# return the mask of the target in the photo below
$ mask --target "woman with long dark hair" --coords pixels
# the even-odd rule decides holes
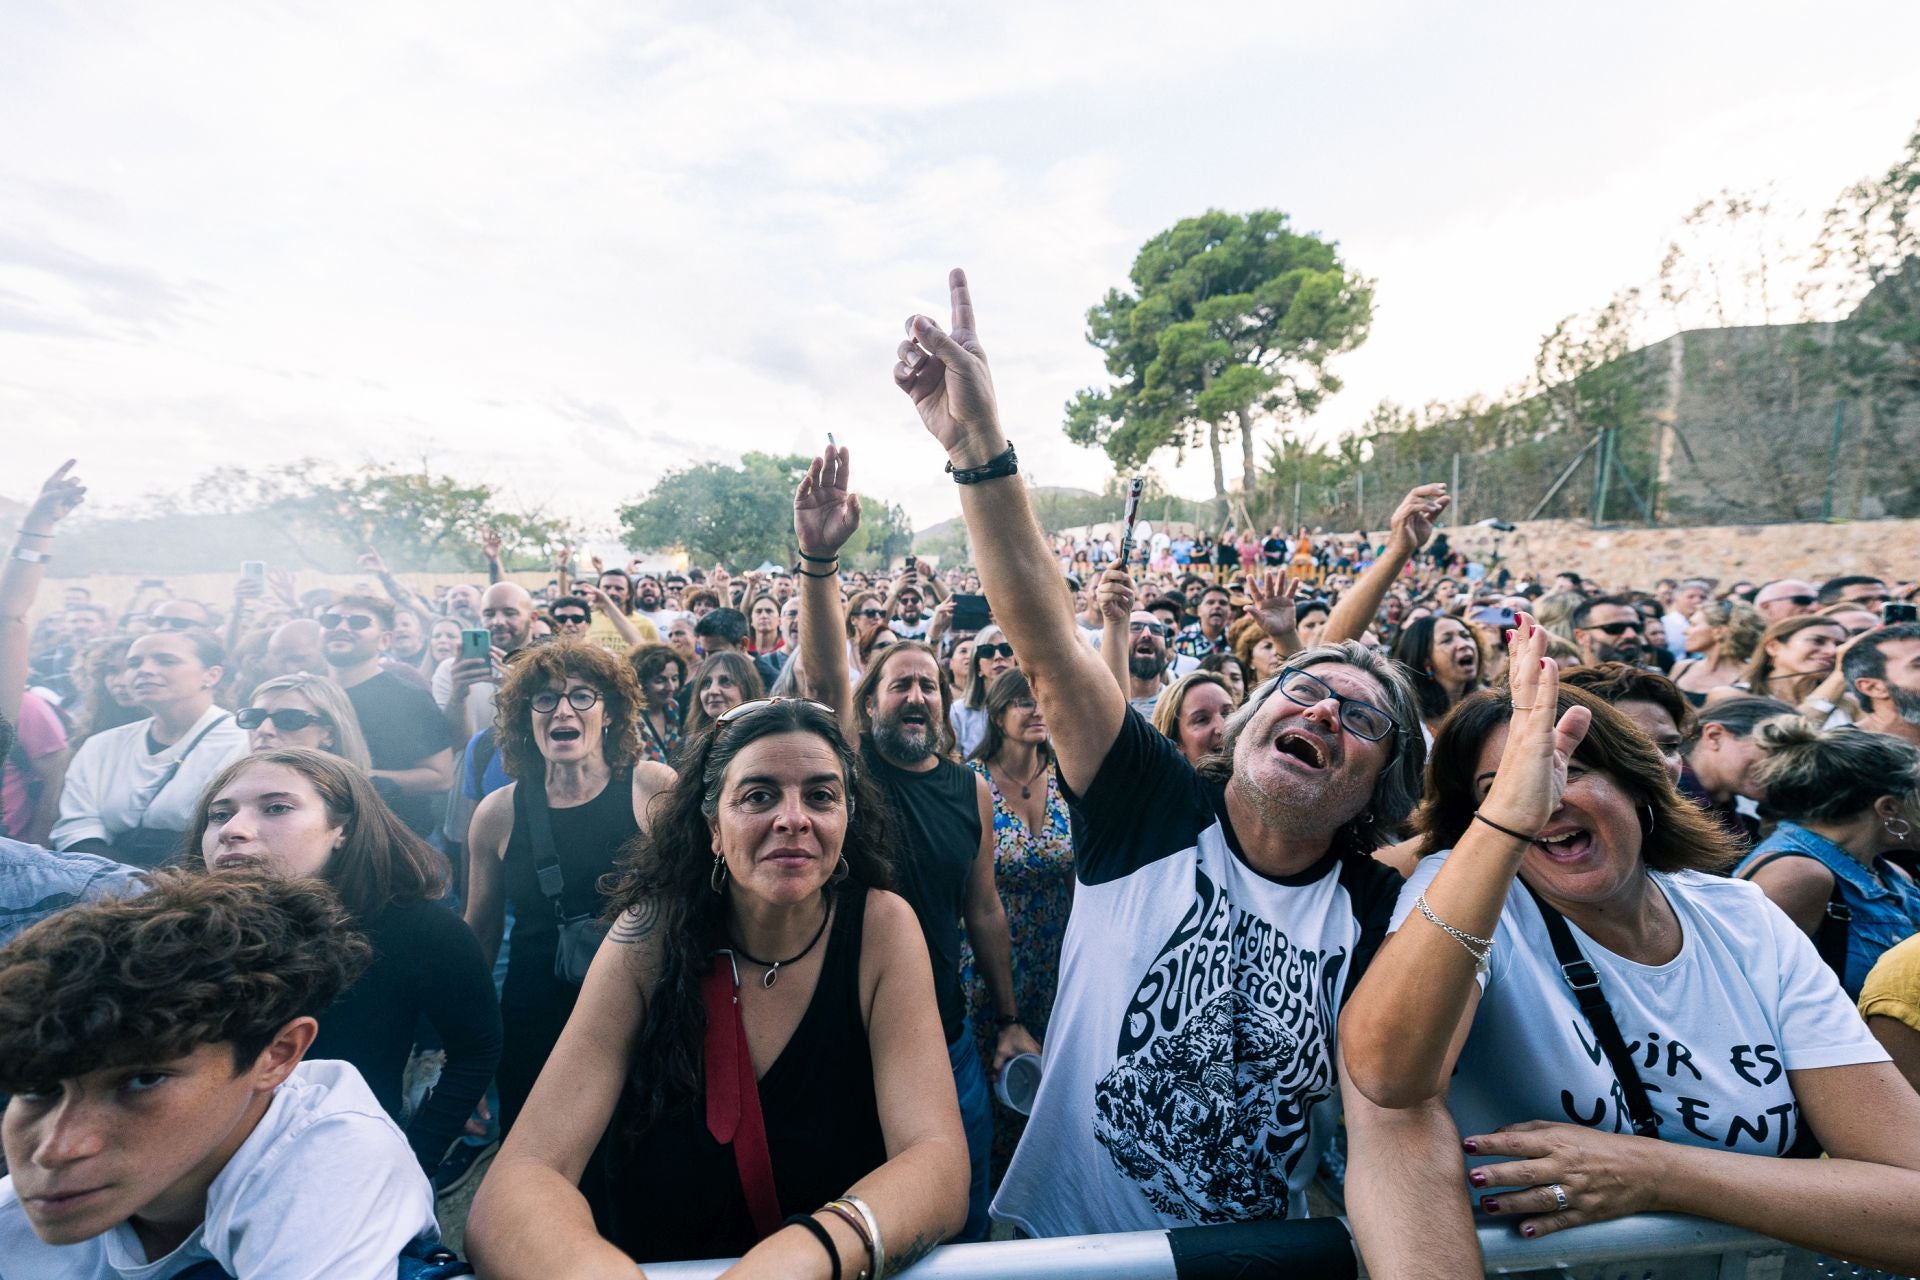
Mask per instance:
[[[1433,736],[1452,708],[1485,685],[1482,675],[1485,665],[1474,629],[1458,618],[1430,614],[1406,625],[1393,649],[1393,658],[1405,668],[1414,685],[1420,704],[1423,727],[1430,747]]]
[[[640,733],[642,759],[671,766],[679,754],[683,740],[677,696],[686,679],[686,663],[677,652],[665,644],[650,644],[633,649],[628,656],[642,695],[637,723]]]
[[[466,1244],[484,1274],[503,1279],[632,1277],[634,1261],[745,1255],[738,1273],[819,1280],[902,1269],[962,1225],[969,1163],[922,935],[913,911],[890,890],[886,807],[828,708],[804,701],[766,700],[737,708],[689,746],[678,781],[667,791],[612,890],[613,930],[593,964],[573,1020],[477,1197]],[[607,1146],[609,1220],[597,1227],[579,1182],[602,1139]]]
[[[765,697],[764,683],[750,658],[738,653],[722,651],[708,655],[696,667],[690,679],[691,697],[688,703],[683,732],[684,739],[692,739],[716,722],[719,716],[733,707]]]
[[[437,904],[449,881],[446,860],[397,819],[361,771],[335,754],[301,748],[283,748],[254,753],[227,767],[204,791],[189,829],[183,865],[201,871],[264,870],[281,876],[323,878],[334,888],[356,925],[373,943],[373,961],[341,1000],[323,1014],[309,1058],[336,1058],[354,1064],[389,1115],[404,1125],[413,1153],[430,1175],[454,1143],[494,1073],[501,1049],[501,1021],[487,964],[472,934],[453,911]],[[403,1115],[403,1079],[417,1028],[423,1019],[434,1029],[447,1056],[436,1087],[410,1119]]]
[[[671,769],[639,760],[637,711],[640,695],[631,666],[594,642],[562,640],[534,648],[515,659],[497,696],[497,738],[503,767],[513,782],[482,799],[469,826],[467,919],[491,965],[502,942],[507,902],[514,906],[514,924],[500,1001],[506,1036],[497,1077],[503,1131],[513,1124],[577,999],[583,963],[574,944],[584,942],[581,922],[599,918],[609,901],[599,885],[628,841],[644,829],[649,801],[673,779]]]

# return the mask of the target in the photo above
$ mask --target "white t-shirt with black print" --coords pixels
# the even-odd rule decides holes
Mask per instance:
[[[1597,975],[1666,1140],[1757,1155],[1785,1156],[1799,1132],[1798,1109],[1786,1072],[1889,1060],[1805,934],[1753,884],[1691,871],[1651,874],[1679,919],[1684,939],[1678,956],[1661,966],[1641,965],[1610,952],[1568,921],[1573,936]],[[1579,1123],[1614,1133],[1633,1133],[1632,1121],[1610,1065],[1563,976],[1538,906],[1516,878],[1498,922],[1482,997],[1450,1087],[1449,1106],[1462,1137],[1489,1133],[1507,1124],[1535,1120]],[[1424,858],[1403,891],[1392,922],[1397,931],[1449,854],[1443,852]]]
[[[1246,865],[1227,822],[1223,784],[1202,779],[1168,739],[1130,711],[1110,752],[1076,808],[1082,820],[1075,860],[1076,887],[1033,1113],[993,1206],[993,1215],[1037,1237],[1098,1233],[1305,1215],[1305,1189],[1338,1115],[1334,1039],[1338,1007],[1383,935],[1401,880],[1392,870],[1364,855],[1331,853],[1306,871],[1283,879],[1265,877]]]

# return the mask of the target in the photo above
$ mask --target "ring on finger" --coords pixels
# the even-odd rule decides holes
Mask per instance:
[[[1554,1195],[1557,1211],[1564,1212],[1570,1209],[1571,1203],[1564,1187],[1560,1184],[1551,1184],[1547,1189]]]

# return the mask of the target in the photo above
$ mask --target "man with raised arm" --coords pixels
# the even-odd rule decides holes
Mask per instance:
[[[810,696],[836,709],[849,740],[859,743],[862,763],[887,799],[893,817],[895,887],[919,919],[932,964],[935,990],[969,1148],[971,1166],[968,1219],[956,1241],[984,1241],[988,1226],[989,1166],[993,1121],[987,1081],[970,1027],[960,969],[962,927],[992,999],[996,1035],[993,1073],[1019,1053],[1040,1052],[1015,1003],[1009,924],[995,879],[996,845],[991,794],[983,776],[949,759],[947,690],[936,654],[925,642],[904,639],[878,652],[856,688],[850,688],[844,612],[838,584],[838,551],[859,525],[859,501],[850,488],[847,448],[830,446],[811,466],[795,496],[795,527],[799,553],[801,662]]]
[[[1424,755],[1414,694],[1397,670],[1358,644],[1326,645],[1301,652],[1230,721],[1223,747],[1231,766],[1205,777],[1135,713],[1077,628],[1000,422],[964,274],[952,272],[952,332],[914,315],[893,374],[948,457],[985,591],[1045,714],[1061,771],[1086,821],[1076,851],[1076,887],[1039,1093],[1027,1131],[994,1204],[994,1215],[1038,1237],[1304,1216],[1306,1187],[1345,1096],[1351,1159],[1347,1190],[1358,1240],[1376,1277],[1402,1266],[1423,1275],[1479,1273],[1456,1136],[1444,1110],[1385,1113],[1342,1084],[1334,1033],[1339,1005],[1384,933],[1401,879],[1368,855],[1410,811]]]

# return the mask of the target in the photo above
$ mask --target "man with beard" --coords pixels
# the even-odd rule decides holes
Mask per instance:
[[[1171,656],[1167,645],[1167,626],[1154,612],[1132,609],[1133,585],[1125,570],[1111,569],[1103,573],[1098,591],[1106,622],[1101,638],[1102,656],[1126,693],[1128,705],[1150,721],[1166,683]]]
[[[656,635],[663,633],[666,627],[682,615],[679,611],[667,607],[664,587],[658,578],[650,576],[641,576],[633,582],[634,605],[629,614],[638,624],[644,622],[653,626]]]
[[[501,666],[509,656],[530,644],[536,610],[529,592],[515,583],[503,582],[489,587],[481,601],[481,620],[491,637],[490,659],[460,659],[457,654],[442,661],[432,677],[433,698],[443,710],[454,742],[463,743],[494,722],[494,699]]]
[[[324,632],[323,653],[334,677],[352,704],[371,757],[369,776],[394,812],[413,832],[430,834],[439,818],[437,800],[454,780],[448,722],[427,691],[404,680],[382,665],[381,656],[390,648],[394,613],[391,603],[371,596],[347,595],[318,620]]]
[[[458,584],[448,590],[443,602],[443,609],[446,616],[458,622],[465,629],[477,628],[480,624],[479,616],[481,596],[479,589],[467,584]]]
[[[888,626],[901,639],[927,640],[931,619],[924,607],[924,593],[917,576],[911,571],[904,573],[895,587],[891,599],[887,602]]]
[[[1195,623],[1179,631],[1172,644],[1173,652],[1201,661],[1216,652],[1231,652],[1227,631],[1231,616],[1231,594],[1223,585],[1208,585],[1201,591]]]
[[[795,496],[795,522],[803,579],[800,595],[801,660],[810,696],[838,709],[842,725],[888,802],[894,825],[894,888],[914,909],[925,937],[972,1166],[967,1224],[956,1240],[986,1239],[993,1121],[987,1082],[969,1025],[960,969],[961,924],[992,999],[997,1036],[992,1073],[1018,1054],[1041,1050],[1022,1023],[1014,995],[1009,928],[995,879],[993,800],[984,776],[948,759],[949,689],[935,652],[922,641],[903,640],[874,653],[874,660],[851,693],[844,613],[838,588],[838,550],[859,526],[859,503],[849,487],[846,448],[830,446],[812,465]],[[1049,555],[1050,590],[1059,602],[1058,572]]]
[[[1894,736],[1920,747],[1920,623],[1903,623],[1867,632],[1849,645],[1841,659],[1848,686],[1864,711],[1855,723],[1861,728]]]
[[[613,619],[597,609],[593,612],[588,624],[587,639],[623,657],[635,644],[658,644],[660,632],[649,618],[635,614],[633,584],[624,572],[617,568],[609,568],[600,573],[597,584],[609,603],[638,634],[638,641],[628,639]]]
[[[1461,1195],[1458,1137],[1443,1106],[1382,1110],[1342,1083],[1334,1029],[1340,1004],[1384,935],[1401,879],[1369,853],[1390,839],[1417,796],[1424,754],[1414,693],[1394,666],[1357,642],[1320,646],[1297,655],[1229,721],[1220,763],[1204,776],[1128,706],[1098,657],[1077,635],[998,412],[963,273],[952,273],[952,334],[922,315],[910,318],[893,376],[946,453],[986,592],[1021,660],[1051,734],[1062,779],[1079,805],[1072,903],[1044,1070],[1027,1131],[995,1202],[995,1215],[1033,1236],[1057,1236],[1304,1216],[1308,1184],[1344,1097],[1349,1144],[1348,1207],[1371,1276],[1478,1274],[1476,1239]],[[1417,503],[1415,548],[1430,535],[1440,498]]]
[[[1574,609],[1570,619],[1574,643],[1581,649],[1583,666],[1612,661],[1622,662],[1632,666],[1642,666],[1646,650],[1643,617],[1631,600],[1617,596],[1603,596],[1584,601]]]

